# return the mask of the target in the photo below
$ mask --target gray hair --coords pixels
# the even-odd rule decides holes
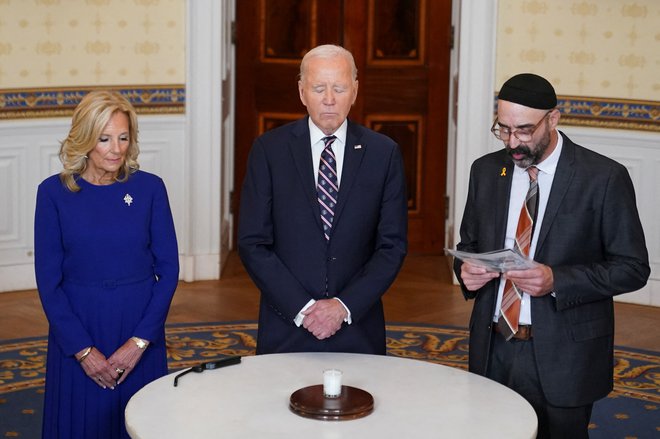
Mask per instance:
[[[313,58],[318,58],[329,59],[338,56],[342,56],[350,63],[352,74],[352,79],[356,81],[358,72],[352,53],[339,45],[326,44],[318,46],[312,49],[305,54],[300,65],[299,80],[303,81],[304,74],[306,70],[308,61]]]

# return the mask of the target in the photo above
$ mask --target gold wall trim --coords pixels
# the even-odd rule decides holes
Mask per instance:
[[[660,132],[660,102],[656,101],[629,100],[621,99],[569,96],[562,95],[557,97],[558,101],[557,107],[562,115],[560,125],[586,126],[593,127]],[[495,98],[495,114],[497,110],[497,92]]]
[[[89,87],[63,88],[6,89],[0,90],[0,120],[54,117],[67,117],[72,115],[73,111],[85,94],[92,90],[102,89],[119,91],[123,95],[133,104],[139,114],[179,114],[185,112],[185,85],[170,85],[146,86],[139,85],[125,86]]]

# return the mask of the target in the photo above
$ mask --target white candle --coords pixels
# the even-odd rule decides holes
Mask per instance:
[[[324,396],[334,398],[339,397],[341,393],[342,381],[342,371],[335,369],[328,369],[323,372],[323,388]]]

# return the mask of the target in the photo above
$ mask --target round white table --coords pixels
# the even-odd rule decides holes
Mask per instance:
[[[457,369],[427,362],[396,357],[337,353],[296,353],[244,357],[240,364],[198,373],[190,373],[180,378],[177,387],[173,387],[175,372],[150,383],[132,397],[126,408],[126,428],[133,439],[262,438],[315,438],[330,439],[349,438],[440,437],[463,438],[500,437],[529,439],[536,437],[537,419],[531,406],[520,396],[504,386],[483,377]],[[323,369],[336,368],[343,371],[342,384],[362,389],[374,396],[374,411],[361,419],[338,421],[321,421],[300,416],[289,410],[289,399],[292,393],[300,388],[323,383]]]

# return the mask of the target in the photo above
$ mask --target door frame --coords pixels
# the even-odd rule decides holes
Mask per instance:
[[[453,0],[452,20],[454,27],[455,42],[451,57],[450,78],[450,103],[448,127],[447,190],[449,198],[447,219],[445,226],[446,236],[445,243],[448,248],[454,248],[459,239],[459,230],[467,197],[470,168],[472,163],[481,156],[500,147],[496,143],[488,128],[492,122],[494,100],[497,22],[498,0]]]

